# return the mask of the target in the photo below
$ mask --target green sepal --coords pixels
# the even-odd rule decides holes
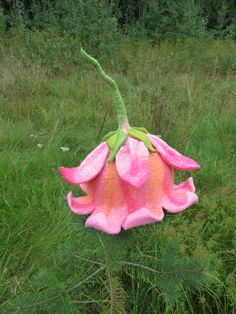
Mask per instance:
[[[132,129],[135,129],[144,133],[149,134],[151,133],[145,128],[143,127],[132,127]]]
[[[112,135],[109,139],[108,137],[107,143],[109,147],[110,153],[110,155],[108,160],[109,164],[111,162],[115,159],[116,155],[121,147],[125,141],[127,136],[128,135],[119,128],[118,131],[116,131],[114,135]]]
[[[116,130],[114,131],[112,131],[108,133],[105,135],[104,136],[101,141],[102,142],[106,141],[118,131]]]
[[[142,127],[132,127],[132,129],[135,129],[142,132],[147,134],[151,134],[146,128]],[[155,136],[161,137],[161,135],[157,135]]]
[[[137,139],[143,142],[148,149],[152,152],[156,152],[156,151],[152,145],[152,144],[150,140],[147,136],[146,134],[141,131],[140,131],[135,128],[132,128],[128,129],[128,134],[132,137]]]

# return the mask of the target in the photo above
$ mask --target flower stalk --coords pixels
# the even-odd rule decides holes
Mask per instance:
[[[69,206],[73,212],[80,215],[91,214],[86,221],[86,227],[97,229],[109,234],[119,234],[122,228],[126,230],[139,226],[163,220],[165,210],[173,213],[182,211],[198,201],[192,176],[178,185],[174,184],[174,169],[185,171],[192,171],[201,167],[196,161],[181,154],[157,136],[151,134],[144,128],[129,126],[124,102],[116,82],[105,73],[98,61],[81,49],[82,55],[95,66],[101,77],[111,86],[117,111],[119,128],[115,131],[107,134],[100,145],[93,150],[78,167],[66,168],[60,166],[60,172],[68,183],[78,185],[88,195],[74,198],[71,191],[67,197]]]
[[[93,65],[94,65],[97,71],[103,80],[107,82],[111,88],[113,97],[114,103],[115,104],[118,118],[118,127],[122,129],[125,125],[128,125],[128,119],[125,105],[124,101],[117,84],[115,80],[108,76],[102,68],[99,62],[94,58],[87,53],[81,47],[81,53],[84,58]]]

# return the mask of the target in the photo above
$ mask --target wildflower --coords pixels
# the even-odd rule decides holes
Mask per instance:
[[[42,149],[44,145],[40,143],[39,144],[38,142],[37,147],[41,149],[41,147]]]
[[[65,152],[69,151],[69,147],[62,147],[64,146],[60,147],[60,149],[64,152]]]
[[[144,128],[130,127],[122,97],[115,82],[103,72],[97,61],[82,51],[86,58],[96,66],[100,74],[112,87],[115,102],[117,106],[119,129],[105,136],[101,144],[92,151],[78,167],[70,168],[61,167],[60,171],[66,181],[71,184],[79,185],[87,195],[75,198],[70,191],[67,197],[69,206],[73,212],[80,215],[91,214],[86,221],[86,227],[94,228],[110,234],[118,234],[122,228],[126,230],[134,227],[160,221],[164,218],[164,209],[171,213],[180,212],[198,201],[192,177],[178,185],[174,185],[174,169],[188,171],[199,169],[200,165],[195,161],[183,155],[178,152],[157,136],[151,134]]]

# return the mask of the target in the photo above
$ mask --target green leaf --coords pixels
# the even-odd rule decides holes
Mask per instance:
[[[102,139],[102,142],[106,141],[118,131],[116,130],[114,131],[112,131],[108,133],[105,135],[104,136]]]
[[[135,129],[144,133],[149,134],[151,133],[145,128],[143,127],[132,127],[132,129]]]
[[[147,135],[140,131],[134,128],[130,128],[129,130],[128,128],[128,134],[132,137],[137,139],[143,142],[148,149],[152,152],[156,152],[156,151],[152,145],[151,141],[150,140],[147,136]]]
[[[126,140],[127,134],[125,133],[120,129],[117,130],[115,134],[108,139],[107,142],[108,145],[110,150],[110,155],[108,161],[108,162],[112,162],[114,159],[120,148]]]

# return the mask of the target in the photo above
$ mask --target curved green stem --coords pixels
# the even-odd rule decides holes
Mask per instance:
[[[112,90],[112,93],[118,117],[118,126],[121,128],[126,124],[128,123],[128,119],[126,109],[123,98],[121,95],[120,91],[116,82],[110,77],[105,73],[100,64],[96,59],[92,57],[88,54],[81,47],[81,53],[90,63],[94,65],[96,69],[104,81],[106,81],[110,86]]]

